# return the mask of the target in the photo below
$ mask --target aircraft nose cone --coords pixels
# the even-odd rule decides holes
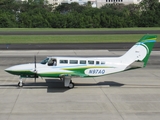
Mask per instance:
[[[7,72],[11,72],[13,70],[10,68],[6,68],[5,71]]]
[[[18,65],[12,66],[8,68],[5,69],[5,71],[11,74],[16,75],[29,75],[34,73],[31,71],[33,68],[33,64],[21,64],[23,65]]]
[[[10,71],[10,68],[6,68],[5,70],[6,72]]]
[[[6,68],[5,71],[11,74],[14,74],[18,72],[18,71],[17,67],[13,66],[12,67]]]
[[[16,75],[20,75],[19,69],[16,69],[18,68],[14,66],[12,67],[6,68],[5,71],[11,74]]]

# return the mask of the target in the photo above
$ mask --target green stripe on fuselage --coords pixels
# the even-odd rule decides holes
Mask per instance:
[[[34,75],[34,73],[30,71],[25,71],[27,70],[23,71],[15,71],[11,70],[7,70],[5,71],[14,75],[21,75],[19,76],[24,75]]]

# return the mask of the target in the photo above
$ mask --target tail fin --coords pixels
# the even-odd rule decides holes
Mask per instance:
[[[143,62],[143,67],[145,67],[147,63],[151,52],[155,42],[156,42],[157,36],[155,35],[144,35],[131,49],[122,56],[122,61],[127,64],[132,64],[134,62]]]

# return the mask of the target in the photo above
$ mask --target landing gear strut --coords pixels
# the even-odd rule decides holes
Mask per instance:
[[[23,87],[24,83],[23,82],[19,82],[18,85],[19,87]]]
[[[74,88],[74,84],[71,79],[71,76],[63,76],[64,86],[69,88],[70,89]]]

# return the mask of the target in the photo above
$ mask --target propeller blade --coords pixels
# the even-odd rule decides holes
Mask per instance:
[[[36,68],[37,67],[36,64],[36,54],[34,57],[35,68],[34,70],[35,74],[34,77],[35,79],[34,80],[36,84],[37,71]]]
[[[36,70],[36,56],[34,56],[35,68],[35,72]]]
[[[36,74],[35,76],[35,79],[34,80],[36,84]]]

